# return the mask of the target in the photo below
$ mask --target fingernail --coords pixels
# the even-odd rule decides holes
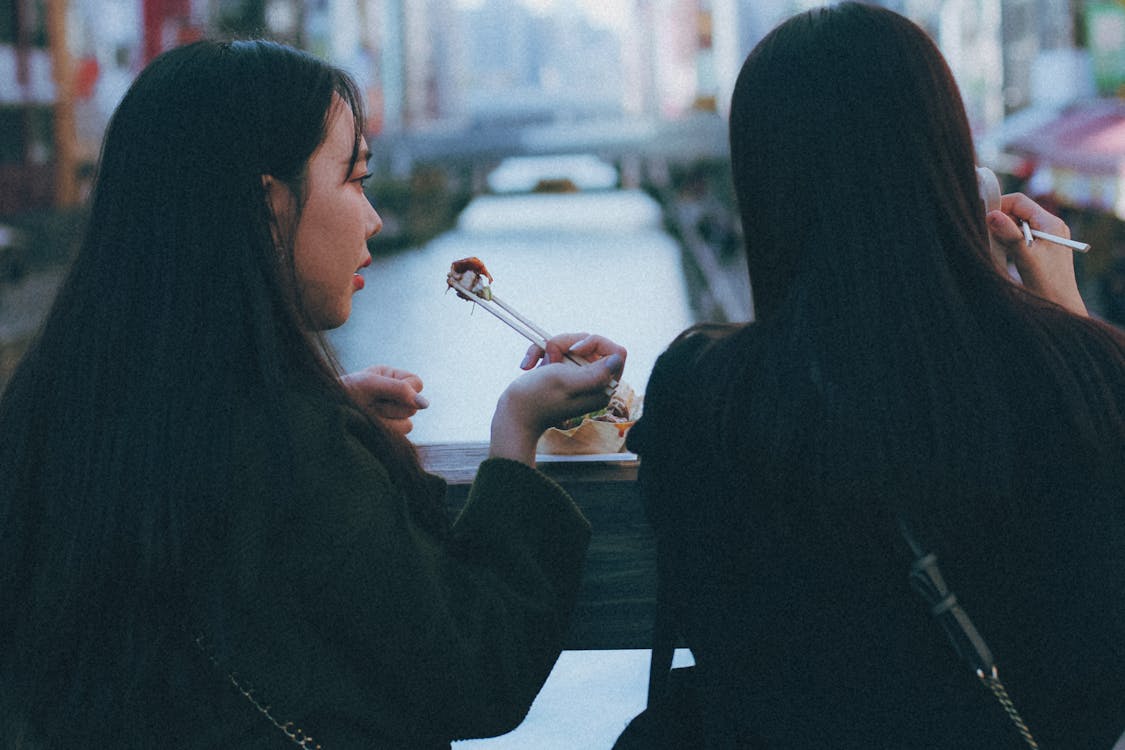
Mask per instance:
[[[429,402],[427,398],[420,394],[416,394],[414,400],[415,405],[420,409],[424,409],[429,406]]]
[[[623,360],[619,354],[614,353],[608,356],[604,360],[607,368],[614,371],[618,369],[622,366]]]
[[[568,349],[568,351],[572,352],[583,347],[590,341],[592,337],[587,337],[571,345]]]
[[[526,369],[531,366],[534,361],[534,357],[531,353],[527,353],[524,358],[520,364],[520,369]]]

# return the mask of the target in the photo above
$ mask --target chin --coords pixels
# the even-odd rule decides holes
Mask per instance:
[[[326,331],[335,329],[341,326],[347,321],[350,316],[350,307],[339,311],[323,311],[312,319],[313,329],[319,331]]]

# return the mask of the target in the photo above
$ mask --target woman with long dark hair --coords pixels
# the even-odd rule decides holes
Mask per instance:
[[[799,14],[776,28],[748,55],[733,93],[730,121],[732,168],[753,287],[755,323],[689,329],[660,358],[647,387],[645,413],[627,442],[641,457],[641,480],[675,627],[695,655],[709,748],[1019,748],[1027,741],[989,690],[959,657],[907,575],[918,551],[934,553],[948,584],[991,652],[1013,704],[1043,748],[1111,748],[1125,724],[1125,335],[1087,315],[1076,285],[1070,250],[1041,240],[1027,246],[1017,222],[1066,237],[1066,226],[1023,195],[1007,195],[987,217],[978,194],[973,140],[957,86],[938,49],[921,28],[890,10],[848,2]],[[989,256],[990,229],[1018,271],[1019,282]]]
[[[545,426],[605,404],[605,387],[621,370],[625,350],[600,337],[559,336],[528,360],[553,360],[517,378],[500,399],[493,421],[492,458],[482,464],[465,510],[452,526],[444,514],[444,483],[424,472],[403,432],[422,401],[417,377],[381,366],[341,378],[317,333],[344,323],[381,221],[364,194],[367,155],[361,98],[347,75],[307,54],[269,42],[197,43],[163,54],[141,73],[117,110],[107,131],[85,240],[39,336],[0,400],[0,707],[5,748],[279,747],[291,740],[309,747],[442,748],[455,738],[503,733],[519,723],[556,659],[576,591],[590,529],[564,492],[534,469],[534,443]],[[596,361],[585,368],[559,362],[563,346]]]

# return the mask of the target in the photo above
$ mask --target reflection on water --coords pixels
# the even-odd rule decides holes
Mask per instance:
[[[350,322],[329,335],[346,370],[382,363],[410,370],[422,377],[431,407],[415,416],[412,438],[417,443],[488,440],[490,418],[498,396],[515,376],[529,342],[486,312],[446,291],[445,278],[451,261],[471,255],[481,257],[495,277],[493,292],[549,332],[597,332],[616,340],[630,350],[623,379],[642,393],[655,360],[675,335],[693,322],[678,244],[660,228],[658,207],[644,192],[612,191],[605,193],[481,198],[465,209],[462,226],[422,247],[384,258],[378,257],[364,273],[367,287],[355,295]]]

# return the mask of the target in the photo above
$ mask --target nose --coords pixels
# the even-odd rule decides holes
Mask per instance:
[[[366,239],[369,239],[377,234],[383,228],[383,222],[378,213],[370,203],[367,204],[371,215],[368,218],[366,228],[367,228]]]

